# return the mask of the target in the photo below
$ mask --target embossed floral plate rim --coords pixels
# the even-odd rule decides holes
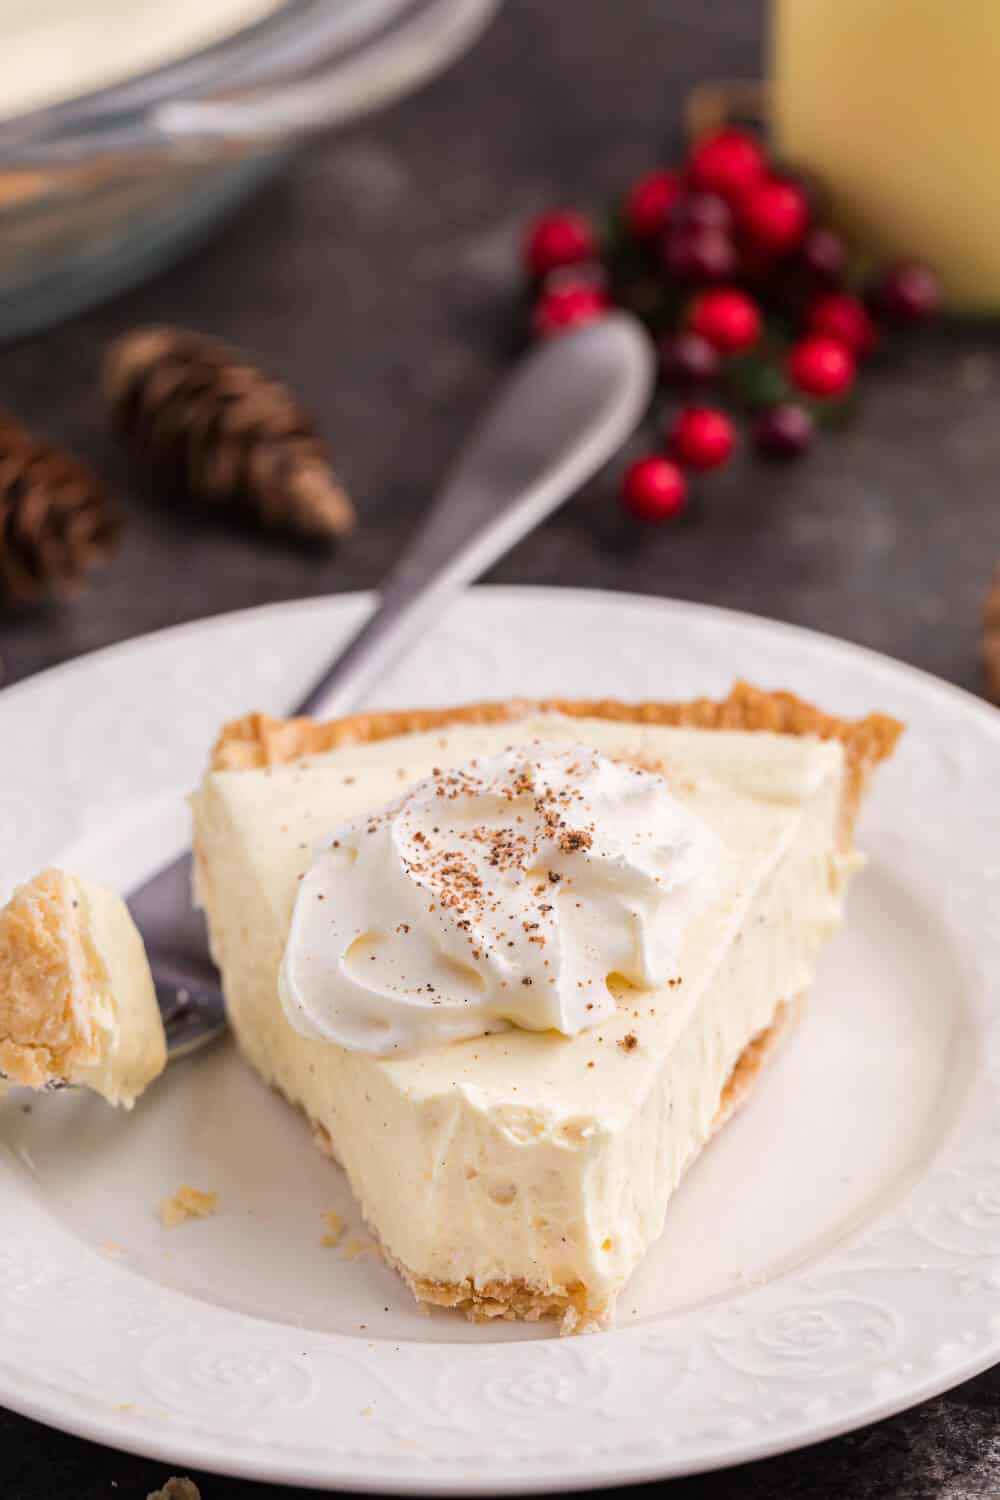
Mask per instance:
[[[430,1494],[576,1489],[662,1478],[759,1458],[839,1434],[937,1394],[1000,1359],[1000,813],[994,786],[1000,747],[1000,714],[957,689],[867,650],[777,622],[700,605],[575,589],[474,589],[380,695],[387,704],[554,691],[645,696],[723,692],[736,672],[813,696],[835,711],[885,707],[910,723],[904,750],[872,800],[865,840],[900,861],[960,952],[974,1064],[962,1111],[921,1177],[874,1223],[818,1261],[722,1302],[588,1338],[500,1343],[374,1343],[252,1319],[146,1280],[82,1245],[20,1187],[0,1155],[0,1402],[77,1435],[192,1467],[303,1486]],[[261,705],[281,710],[368,606],[367,595],[268,606],[168,630],[75,661],[1,693],[0,877],[7,886],[123,809],[192,784],[218,719]],[[382,1419],[359,1407],[359,1391],[377,1392]]]

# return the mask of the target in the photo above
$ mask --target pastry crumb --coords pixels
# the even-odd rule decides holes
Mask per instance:
[[[213,1215],[217,1212],[218,1194],[214,1192],[204,1192],[184,1184],[170,1197],[165,1198],[159,1203],[157,1211],[163,1228],[171,1229],[191,1219],[202,1219]]]
[[[568,1306],[563,1313],[559,1326],[559,1337],[590,1334],[602,1331],[607,1325],[607,1318],[593,1315],[582,1315],[574,1306]]]
[[[334,1210],[329,1210],[324,1215],[324,1221],[327,1227],[327,1231],[322,1237],[320,1242],[323,1247],[331,1248],[336,1246],[342,1238],[346,1225],[346,1221],[343,1216]]]
[[[635,1050],[638,1045],[638,1038],[634,1032],[629,1032],[623,1037],[618,1042],[619,1047],[628,1052]]]
[[[352,1261],[371,1255],[377,1258],[381,1258],[380,1248],[372,1241],[355,1238],[348,1241],[344,1249],[345,1258]]]
[[[201,1500],[200,1490],[196,1484],[188,1478],[170,1477],[162,1488],[149,1494],[146,1500]]]
[[[101,1242],[99,1248],[104,1255],[115,1260],[123,1260],[127,1258],[127,1252],[124,1247],[112,1240],[108,1239]]]

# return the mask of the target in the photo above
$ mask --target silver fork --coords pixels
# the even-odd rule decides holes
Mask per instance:
[[[290,713],[337,715],[357,705],[388,668],[415,644],[464,585],[474,580],[561,504],[610,458],[635,428],[648,402],[653,381],[653,352],[642,327],[627,314],[617,313],[578,332],[563,335],[530,353],[513,372],[464,446],[423,526],[383,583],[376,609]],[[127,898],[146,944],[172,1059],[188,1054],[219,1035],[227,1026],[218,975],[209,956],[203,920],[190,904],[191,855],[187,853],[158,871]]]

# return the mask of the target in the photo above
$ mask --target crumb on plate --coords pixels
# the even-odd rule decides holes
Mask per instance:
[[[165,1198],[159,1203],[157,1211],[162,1225],[165,1229],[171,1229],[191,1219],[207,1218],[217,1212],[218,1194],[213,1192],[204,1192],[184,1184],[170,1197]]]
[[[348,1241],[344,1249],[345,1258],[353,1261],[370,1255],[376,1258],[381,1259],[381,1249],[374,1241],[354,1238]]]
[[[322,1237],[320,1242],[323,1247],[332,1248],[338,1244],[346,1227],[346,1219],[335,1210],[329,1210],[324,1215],[324,1221],[327,1227],[327,1231]]]

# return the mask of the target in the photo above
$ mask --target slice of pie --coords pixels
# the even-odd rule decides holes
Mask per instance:
[[[670,1195],[716,1128],[732,1115],[796,1018],[812,982],[818,951],[839,921],[846,878],[859,864],[852,833],[869,772],[891,751],[902,726],[879,714],[851,724],[829,716],[789,695],[737,686],[728,699],[677,704],[549,701],[356,716],[327,724],[253,716],[224,728],[208,775],[193,800],[197,900],[205,909],[234,1032],[248,1062],[310,1118],[318,1143],[342,1164],[371,1229],[418,1298],[483,1318],[562,1318],[565,1330],[605,1323],[625,1282],[663,1226]],[[545,948],[531,949],[535,989],[517,992],[483,1034],[384,1054],[332,1042],[289,1020],[288,966],[279,983],[292,917],[317,853],[340,827],[355,830],[351,860],[406,790],[437,776],[446,813],[451,787],[468,790],[472,767],[523,751],[529,781],[536,746],[662,778],[670,795],[723,851],[709,898],[686,919],[670,978],[649,988],[625,977],[626,962],[595,991],[600,1022],[568,1035],[510,1022],[527,995],[547,982]],[[620,860],[601,867],[567,795],[553,816],[553,848],[582,863],[523,872],[549,922],[585,906],[621,897]],[[520,813],[500,832],[495,821],[482,828],[467,819],[461,837],[489,838],[485,867],[507,868],[518,847]],[[381,947],[359,944],[347,954],[358,984],[379,972]],[[422,1019],[460,1014],[461,992],[445,998],[428,982]],[[537,921],[492,931],[511,948],[544,938]],[[391,926],[394,887],[375,884],[373,896]],[[448,903],[473,879],[452,859]],[[594,933],[569,925],[577,943],[594,957]],[[451,976],[468,970],[472,1004],[479,950]],[[646,893],[672,878],[650,865]],[[393,991],[387,978],[377,1003]]]
[[[108,889],[55,869],[47,869],[19,888],[0,914],[0,1075],[28,1087],[43,1088],[64,1082],[91,1088],[112,1104],[129,1107],[166,1064],[166,1042],[153,982],[142,941],[123,901]]]

